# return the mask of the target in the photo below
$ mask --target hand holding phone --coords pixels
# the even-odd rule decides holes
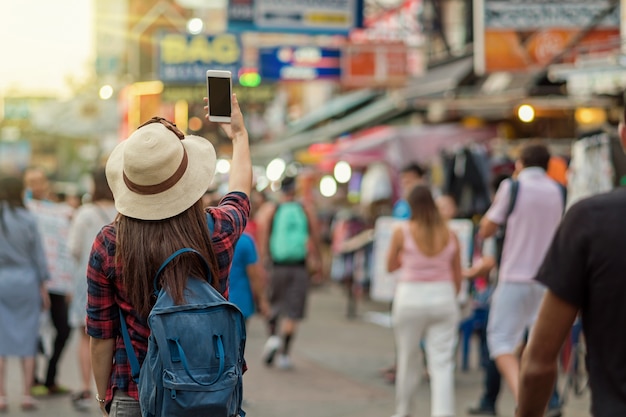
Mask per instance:
[[[208,120],[214,122],[227,123],[231,123],[232,108],[231,104],[232,92],[232,75],[230,71],[208,70],[206,73],[207,80],[208,114]]]

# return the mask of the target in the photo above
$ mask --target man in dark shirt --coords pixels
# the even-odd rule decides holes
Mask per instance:
[[[577,314],[581,313],[587,351],[587,364],[591,394],[591,412],[594,417],[626,417],[626,276],[626,188],[619,188],[607,193],[598,195],[578,202],[567,211],[536,279],[548,288],[523,358],[520,382],[518,417],[539,417],[543,414],[557,375],[557,359],[560,349],[572,326]],[[626,127],[622,121],[618,129],[622,145],[626,148]]]

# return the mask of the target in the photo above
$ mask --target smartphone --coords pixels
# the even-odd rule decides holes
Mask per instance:
[[[231,123],[231,117],[232,75],[230,71],[212,70],[207,70],[206,74],[207,78],[208,115],[209,121]]]

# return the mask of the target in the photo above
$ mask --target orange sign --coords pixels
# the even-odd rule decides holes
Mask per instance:
[[[341,83],[347,87],[395,87],[404,85],[407,78],[407,49],[405,44],[401,42],[391,43],[353,43],[345,47],[341,56]]]
[[[534,31],[496,30],[485,30],[485,66],[487,72],[502,71],[522,71],[539,69],[550,63],[553,58],[565,51],[573,38],[578,35],[579,30],[569,29],[543,29]],[[619,29],[597,29],[590,32],[577,43],[575,47],[558,60],[558,63],[572,63],[579,54],[599,53],[614,50],[619,43]]]
[[[578,56],[610,52],[620,48],[619,30],[620,26],[620,3],[613,0],[561,0],[556,2],[549,0],[478,0],[477,5],[484,10],[481,23],[476,25],[478,45],[476,56],[477,72],[511,71],[525,71],[542,69],[551,64],[574,62]],[[484,34],[484,43],[480,41]]]

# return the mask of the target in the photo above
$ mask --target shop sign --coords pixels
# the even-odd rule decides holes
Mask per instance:
[[[9,120],[27,120],[31,119],[41,106],[52,101],[52,98],[28,97],[5,97],[0,104],[4,111],[0,113],[0,119]]]
[[[475,26],[475,37],[477,44],[475,59],[477,73],[501,71],[529,71],[541,69],[552,62],[555,57],[559,57],[559,63],[573,62],[580,53],[602,53],[619,48],[619,36],[620,14],[619,6],[612,6],[615,1],[607,0],[588,1],[584,0],[570,0],[555,2],[551,0],[532,0],[521,2],[517,0],[479,0],[476,5],[483,10],[481,18]],[[603,20],[580,39],[570,51],[566,51],[574,39],[590,26],[596,17],[608,11],[613,8]]]
[[[354,27],[362,27],[364,0],[230,0],[228,9],[229,27],[233,29],[255,31],[294,32],[307,33],[348,34]]]
[[[567,28],[579,30],[590,24],[594,16],[598,15],[608,8],[611,2],[607,0],[597,0],[593,1],[583,0],[570,0],[554,2],[553,0],[533,0],[524,2],[509,0],[485,0],[485,28],[493,28],[527,30],[532,30],[544,28]],[[619,27],[620,21],[619,8],[615,8],[597,27],[613,28]]]
[[[602,95],[604,94],[611,95],[619,93],[626,89],[626,68],[619,67],[613,69],[601,70],[583,71],[573,72],[566,77],[568,94],[574,96],[583,96]]]
[[[378,42],[383,41],[401,41],[412,47],[419,47],[424,45],[425,41],[424,30],[420,18],[421,11],[423,7],[423,0],[405,0],[401,5],[396,8],[380,13],[364,20],[364,29],[356,29],[350,32],[350,40],[359,41],[363,42],[368,41]]]
[[[255,0],[229,0],[228,5],[228,16],[229,24],[233,23],[250,25],[251,27],[254,23],[254,10]]]
[[[266,48],[259,48],[259,73],[263,79],[269,80],[300,81],[319,79],[339,78],[341,74],[340,59],[341,54],[340,49],[334,48],[322,48],[314,46],[297,47],[285,46],[286,47]]]
[[[240,38],[234,34],[226,33],[212,36],[198,35],[166,34],[159,39],[158,47],[159,77],[165,83],[193,84],[204,82],[207,69],[231,71],[235,79],[241,66],[243,49]]]
[[[16,141],[0,141],[0,165],[8,172],[14,171],[15,172],[20,172],[30,165],[32,153],[30,143],[26,140],[18,140]]]
[[[341,63],[341,83],[348,87],[395,87],[405,85],[407,78],[407,49],[404,43],[400,42],[393,43],[357,43],[348,45],[343,49]]]

